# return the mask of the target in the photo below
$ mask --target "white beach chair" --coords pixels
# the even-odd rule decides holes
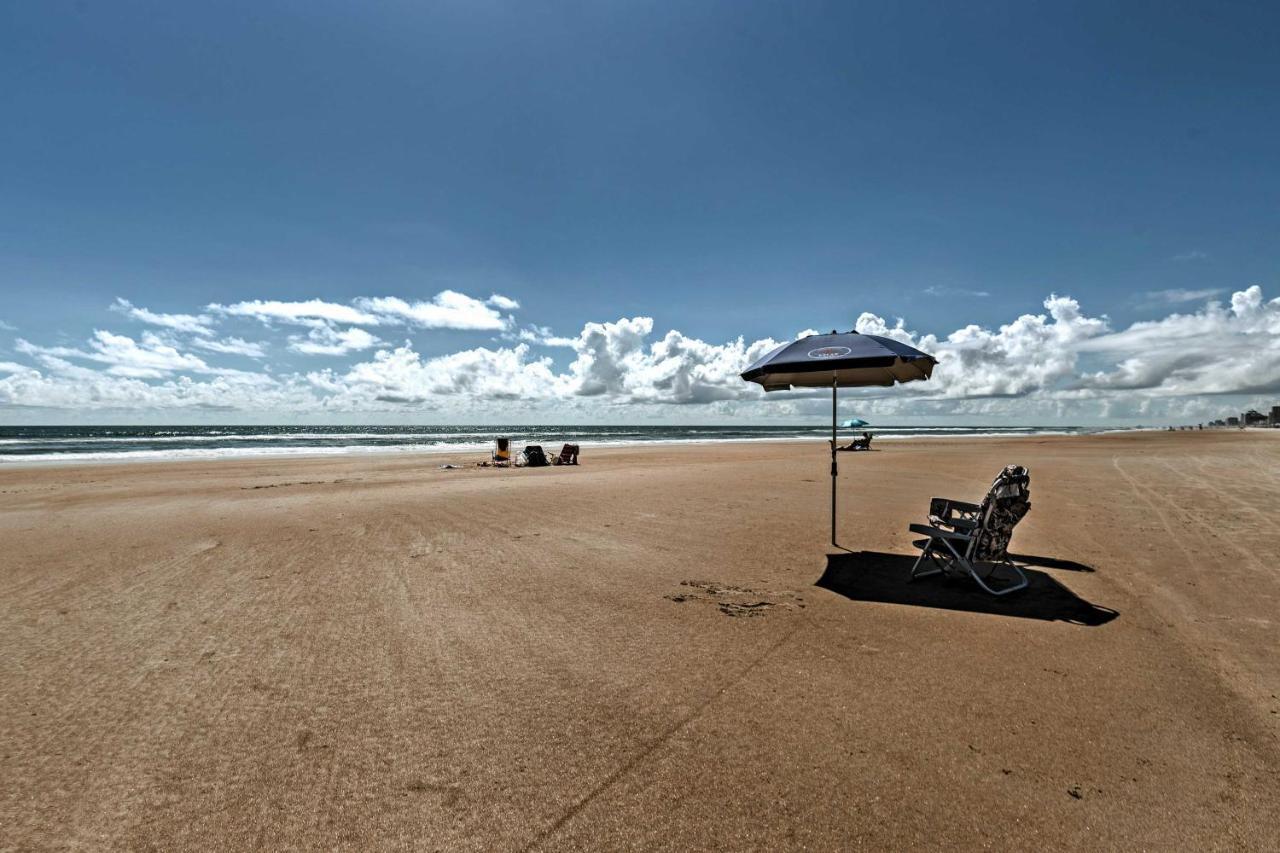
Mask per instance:
[[[1007,549],[1014,527],[1029,510],[1029,474],[1024,467],[1011,465],[1001,471],[981,505],[941,498],[932,498],[930,505],[930,524],[910,524],[909,531],[928,537],[912,543],[922,551],[912,569],[909,580],[936,574],[971,578],[985,591],[993,595],[1003,595],[1026,588],[1028,581],[1021,568],[1008,559]],[[990,583],[999,568],[1006,568],[1014,577],[994,588]]]

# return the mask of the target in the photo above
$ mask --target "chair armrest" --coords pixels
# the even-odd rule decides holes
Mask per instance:
[[[978,526],[978,517],[981,509],[980,505],[943,498],[933,497],[930,502],[928,517],[931,523],[937,527],[962,528],[971,530]]]
[[[955,529],[961,529],[971,531],[981,526],[977,519],[958,517],[937,517],[931,516],[930,521],[936,526],[943,526]]]
[[[935,497],[931,499],[931,504],[935,502],[946,505],[956,510],[964,512],[976,512],[981,509],[981,505],[967,502],[943,498]]]
[[[954,531],[945,530],[927,525],[914,523],[909,525],[909,531],[915,533],[931,537],[931,538],[946,539],[956,541],[970,541],[972,537],[968,535]]]

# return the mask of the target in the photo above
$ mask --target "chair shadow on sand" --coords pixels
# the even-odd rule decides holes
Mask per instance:
[[[1024,566],[1031,565],[1046,568],[1091,573],[1095,572],[1095,569],[1087,565],[1073,561],[1046,557],[1008,553],[1009,559]]]
[[[1096,628],[1117,618],[1118,612],[1083,600],[1044,572],[1025,567],[1029,563],[1078,571],[1094,571],[1076,562],[1057,566],[1058,561],[1031,557],[1018,559],[1029,582],[1026,589],[1000,598],[987,594],[970,581],[934,576],[908,581],[915,557],[905,555],[863,551],[829,555],[826,571],[815,585],[857,601],[896,604],[1060,622]]]

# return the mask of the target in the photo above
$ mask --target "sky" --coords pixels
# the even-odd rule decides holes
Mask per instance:
[[[1280,6],[1273,3],[604,2],[600,3],[62,2],[0,3],[0,404],[1,423],[649,423],[801,422],[826,404],[805,392],[764,394],[737,374],[768,347],[818,328],[889,334],[933,352],[941,361],[931,382],[851,394],[850,411],[903,423],[1191,423],[1280,402]]]

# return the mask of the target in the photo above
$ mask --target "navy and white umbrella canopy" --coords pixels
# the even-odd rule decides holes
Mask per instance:
[[[836,543],[837,413],[837,389],[841,387],[887,387],[906,382],[929,379],[937,362],[933,356],[890,338],[853,332],[827,334],[811,335],[777,348],[749,367],[741,375],[742,379],[760,384],[768,392],[794,388],[832,388],[831,481],[831,529],[832,545]]]
[[[854,332],[834,333],[808,336],[773,350],[741,374],[742,379],[761,384],[767,392],[795,387],[842,387],[891,386],[898,383],[930,378],[935,362],[934,357],[893,339]]]

